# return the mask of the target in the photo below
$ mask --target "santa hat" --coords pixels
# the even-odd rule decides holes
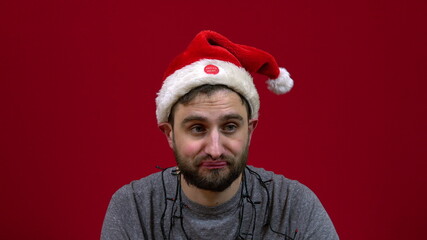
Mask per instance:
[[[158,93],[156,100],[156,114],[158,123],[167,122],[171,108],[178,99],[196,87],[207,84],[216,85],[218,84],[225,85],[244,96],[249,103],[252,113],[252,118],[258,118],[258,113],[260,104],[258,94],[253,82],[253,79],[250,73],[258,73],[270,77],[267,81],[268,89],[277,94],[282,94],[287,92],[293,87],[293,81],[286,69],[278,66],[273,56],[266,52],[252,47],[233,43],[222,35],[212,31],[202,31],[194,38],[188,47],[182,54],[175,58],[165,72],[164,82],[162,87]]]

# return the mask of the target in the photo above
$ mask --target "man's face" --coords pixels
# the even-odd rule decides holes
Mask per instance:
[[[195,97],[192,101],[185,105],[179,104],[176,106],[174,118],[174,125],[168,137],[170,144],[173,148],[179,169],[185,180],[190,184],[202,189],[213,191],[223,191],[235,180],[240,176],[246,165],[248,149],[251,135],[256,125],[257,120],[252,120],[248,121],[246,108],[241,99],[236,93],[228,90],[220,90],[209,96],[202,94]]]

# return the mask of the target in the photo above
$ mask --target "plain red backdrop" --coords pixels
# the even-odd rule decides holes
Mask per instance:
[[[197,32],[206,28],[218,31],[236,42],[258,47],[272,53],[281,65],[290,70],[296,87],[287,95],[277,96],[266,90],[263,76],[254,76],[261,98],[260,122],[251,143],[250,164],[272,170],[302,182],[314,190],[322,201],[334,222],[341,239],[421,239],[425,234],[427,208],[426,177],[426,146],[427,14],[425,1],[368,0],[356,1],[329,0],[325,1],[149,1],[18,1],[0,1],[0,149],[1,189],[0,212],[0,239],[98,239],[105,211],[111,196],[120,186],[157,171],[156,165],[166,167],[174,164],[173,156],[156,124],[154,99],[161,84],[162,74],[171,59],[182,51]]]

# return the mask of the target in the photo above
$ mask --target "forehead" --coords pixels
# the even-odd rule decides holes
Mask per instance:
[[[184,120],[187,116],[201,116],[208,119],[214,119],[223,117],[225,115],[236,114],[241,116],[242,118],[247,119],[247,111],[245,106],[242,100],[238,94],[232,91],[228,90],[220,90],[213,93],[207,94],[200,93],[193,99],[189,102],[185,104],[180,103],[176,105],[175,116],[175,121],[180,121]]]

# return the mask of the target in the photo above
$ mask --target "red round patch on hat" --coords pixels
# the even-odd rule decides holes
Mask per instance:
[[[205,73],[210,74],[218,74],[219,72],[219,68],[217,66],[213,65],[206,65],[204,69]]]

